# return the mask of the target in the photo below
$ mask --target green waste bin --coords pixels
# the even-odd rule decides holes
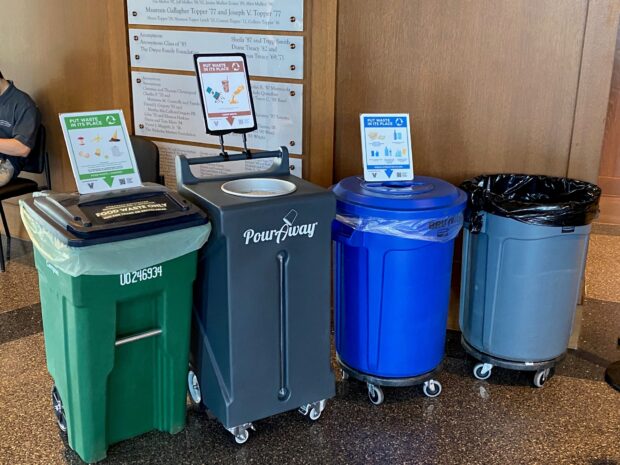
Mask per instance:
[[[39,279],[47,366],[55,384],[52,390],[53,407],[60,429],[67,432],[69,446],[86,462],[91,463],[103,459],[110,444],[156,429],[175,434],[184,428],[186,409],[186,382],[189,346],[192,288],[196,272],[197,251],[208,239],[210,228],[205,215],[195,207],[162,186],[149,185],[117,193],[97,195],[56,194],[20,201],[22,219],[33,242]]]

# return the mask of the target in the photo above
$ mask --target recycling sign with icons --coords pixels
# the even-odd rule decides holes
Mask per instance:
[[[84,194],[108,191],[126,188],[138,187],[142,185],[133,150],[123,115],[122,110],[103,111],[60,114],[60,121],[78,190],[80,194]]]
[[[414,179],[413,160],[411,146],[410,121],[409,114],[361,114],[360,118],[364,172],[364,179],[369,182],[404,181],[410,181]]]

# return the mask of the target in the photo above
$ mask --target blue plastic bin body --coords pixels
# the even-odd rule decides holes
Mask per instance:
[[[461,226],[466,197],[463,192],[445,181],[426,177],[416,177],[414,189],[409,193],[401,193],[400,189],[391,183],[384,192],[356,177],[343,180],[333,188],[337,198],[338,219],[333,222],[332,233],[334,244],[334,293],[336,350],[343,363],[360,372],[382,378],[406,378],[419,376],[434,370],[443,360],[450,291],[454,238]],[[421,225],[420,238],[406,233],[407,225]],[[392,223],[405,234],[386,234],[385,226]],[[342,218],[358,219],[358,226]],[[441,237],[449,229],[450,236]]]
[[[564,228],[529,224],[482,211],[482,231],[473,234],[466,228],[464,233],[460,309],[460,326],[465,340],[477,350],[497,358],[526,363],[547,361],[557,358],[566,352],[572,329],[585,263],[591,225]]]

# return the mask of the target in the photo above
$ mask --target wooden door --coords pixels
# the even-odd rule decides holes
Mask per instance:
[[[599,178],[598,182],[603,191],[603,197],[601,201],[601,214],[599,221],[605,223],[620,224],[620,29],[617,36],[614,65],[607,117],[606,123]]]

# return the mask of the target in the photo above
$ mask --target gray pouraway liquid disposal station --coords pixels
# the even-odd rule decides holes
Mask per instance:
[[[194,297],[192,347],[192,368],[187,379],[192,399],[208,408],[233,435],[238,443],[246,442],[253,421],[295,409],[315,420],[319,418],[327,399],[335,395],[335,380],[330,365],[330,265],[331,223],[335,215],[335,199],[332,192],[291,175],[287,149],[282,147],[280,151],[252,154],[253,158],[275,157],[271,169],[236,176],[199,179],[193,175],[189,165],[223,161],[221,156],[196,159],[176,158],[180,194],[207,212],[212,223],[212,235],[200,254]],[[228,160],[246,159],[246,155],[229,155]]]

